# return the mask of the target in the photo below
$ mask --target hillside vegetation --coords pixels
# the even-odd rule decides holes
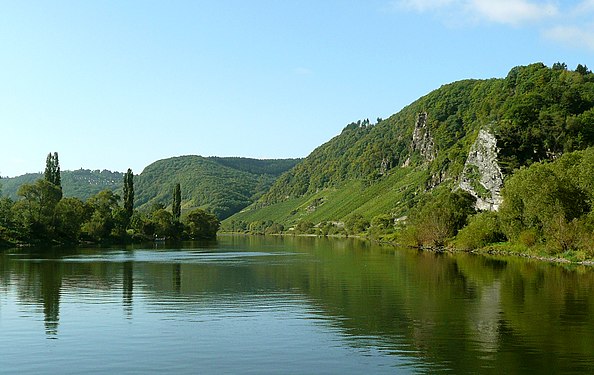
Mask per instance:
[[[254,202],[267,191],[278,176],[295,166],[302,159],[269,159],[265,160],[235,157],[204,157],[191,155],[160,160],[149,165],[136,177],[135,188],[136,192],[135,208],[147,212],[157,207],[171,207],[173,190],[176,183],[180,183],[182,190],[182,209],[186,211],[196,208],[201,208],[213,213],[222,220]],[[77,198],[84,201],[106,189],[121,196],[124,173],[118,172],[80,169],[73,171],[61,171],[63,193],[65,197]],[[17,201],[19,187],[25,184],[31,184],[43,177],[43,173],[31,173],[12,178],[4,178],[0,180],[1,194]]]
[[[124,173],[105,170],[96,170],[81,169],[73,171],[62,171],[61,176],[64,196],[77,198],[83,200],[87,199],[103,190],[117,191],[121,190],[121,186]],[[0,179],[1,193],[6,196],[14,200],[18,198],[17,192],[20,186],[33,183],[37,180],[43,178],[43,173],[31,173],[16,177]]]
[[[480,191],[473,196],[458,188],[472,146],[481,130],[486,130],[496,136],[497,162],[507,182],[520,168],[558,158],[562,154],[594,146],[594,74],[580,64],[575,71],[568,70],[564,64],[557,63],[551,68],[539,63],[513,68],[505,78],[482,80],[465,80],[445,85],[412,103],[387,119],[372,123],[368,120],[348,124],[339,135],[316,149],[302,162],[279,178],[269,191],[254,204],[223,222],[223,229],[265,231],[271,227],[325,234],[331,232],[394,232],[408,216],[408,242],[438,245],[453,237],[474,211],[473,204]],[[410,227],[430,227],[420,217],[448,217],[448,223],[434,222],[432,232],[440,232],[438,240],[412,231]],[[478,178],[477,171],[467,167],[466,172],[472,178]],[[451,212],[464,212],[460,219]],[[493,238],[508,239],[511,235]]]
[[[181,156],[158,161],[146,167],[136,179],[136,206],[140,211],[153,209],[154,205],[167,207],[171,207],[173,190],[176,183],[181,184],[181,204],[184,211],[195,208],[201,208],[213,213],[218,217],[222,219],[226,218],[254,202],[267,191],[280,174],[287,171],[298,163],[300,159],[261,160],[244,158],[230,158],[191,156]]]
[[[198,156],[186,156],[162,160],[152,164],[136,178],[130,168],[125,174],[92,171],[60,172],[58,153],[54,152],[47,155],[45,172],[41,174],[32,174],[9,180],[14,185],[19,183],[16,200],[6,196],[0,196],[0,248],[19,245],[93,243],[122,243],[160,240],[213,239],[221,225],[217,215],[227,215],[244,207],[253,201],[270,186],[278,174],[293,166],[299,160],[258,160],[238,158],[205,158]],[[88,194],[98,186],[104,187],[100,191],[84,199],[72,195]],[[69,185],[62,186],[63,181]]]

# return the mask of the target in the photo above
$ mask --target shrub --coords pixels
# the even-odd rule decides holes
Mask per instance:
[[[346,231],[350,234],[357,234],[365,232],[370,225],[369,221],[359,214],[353,214],[347,219],[345,223],[345,227]]]
[[[460,248],[470,250],[480,248],[493,243],[505,240],[505,237],[501,230],[497,213],[493,212],[481,212],[471,217],[468,225],[460,230],[455,240],[455,245]]]
[[[448,239],[456,235],[458,231],[466,225],[468,216],[474,213],[474,206],[475,200],[471,195],[466,192],[462,191],[451,192],[446,190],[441,190],[431,197],[424,203],[412,210],[409,222],[409,225],[413,227],[408,229],[405,235],[410,240],[424,246],[443,246]]]
[[[571,250],[577,250],[581,247],[585,232],[583,225],[576,219],[572,220],[568,222],[562,214],[558,214],[551,220],[547,226],[546,234],[547,246],[551,252],[563,252]]]
[[[539,237],[538,232],[536,229],[532,228],[521,231],[518,237],[518,242],[525,246],[530,247],[534,246],[537,242]]]
[[[311,222],[305,220],[301,220],[296,224],[295,228],[295,232],[299,234],[312,234],[314,231],[314,224]]]

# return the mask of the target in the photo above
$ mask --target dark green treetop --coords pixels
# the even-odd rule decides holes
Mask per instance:
[[[134,176],[131,169],[129,168],[124,176],[124,189],[123,193],[124,197],[124,207],[128,220],[132,217],[134,205],[134,181],[133,183]]]
[[[61,179],[61,175],[58,156],[57,152],[47,154],[46,165],[44,176],[45,180],[53,184],[58,187],[62,192]]]
[[[173,204],[172,208],[173,216],[176,221],[179,221],[181,214],[181,191],[180,182],[175,185],[173,196]]]

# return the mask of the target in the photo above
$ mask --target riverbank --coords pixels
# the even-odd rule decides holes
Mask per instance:
[[[354,238],[373,242],[384,245],[396,247],[404,247],[415,248],[422,251],[460,253],[468,253],[487,256],[499,256],[516,257],[552,263],[558,263],[579,265],[594,266],[594,258],[588,256],[585,251],[568,251],[558,254],[550,254],[543,248],[536,247],[530,248],[520,245],[516,245],[509,243],[499,243],[486,246],[482,248],[467,250],[448,245],[441,247],[412,246],[399,243],[392,239],[380,238],[374,238],[370,236],[336,234],[338,235],[329,235],[298,233],[253,234],[245,233],[223,232],[218,235],[266,236],[307,237],[342,238]]]
[[[492,245],[482,248],[469,251],[471,253],[484,255],[501,256],[514,256],[542,261],[553,263],[560,263],[591,266],[594,266],[594,259],[588,256],[585,251],[575,250],[570,250],[557,254],[548,254],[545,249],[541,249],[537,248],[533,249],[514,249],[514,245],[504,243]]]
[[[530,249],[507,243],[498,243],[481,248],[468,250],[447,246],[437,248],[427,247],[413,247],[422,251],[457,253],[467,253],[486,256],[503,257],[514,257],[528,259],[545,262],[572,265],[594,266],[594,259],[587,256],[584,251],[569,251],[559,254],[549,254],[543,249]],[[392,243],[393,246],[403,246],[396,243]]]

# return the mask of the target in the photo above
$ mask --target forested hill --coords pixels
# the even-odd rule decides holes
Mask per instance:
[[[582,64],[574,71],[559,63],[550,68],[540,63],[512,68],[506,78],[482,80],[465,80],[445,85],[412,103],[390,118],[373,123],[368,120],[351,123],[342,130],[341,134],[316,149],[301,163],[280,177],[268,192],[246,211],[233,217],[225,223],[229,229],[231,221],[242,224],[260,221],[277,221],[288,226],[304,220],[316,224],[326,221],[343,221],[358,214],[369,220],[378,215],[389,215],[394,218],[405,214],[421,200],[423,195],[440,185],[449,185],[453,190],[465,176],[479,190],[484,189],[471,180],[476,170],[465,164],[481,130],[496,138],[497,162],[504,176],[508,176],[518,168],[540,161],[552,159],[565,152],[582,149],[594,144],[594,75]]]
[[[207,210],[223,219],[239,211],[255,201],[267,191],[279,175],[295,166],[302,159],[293,159],[263,160],[244,158],[232,158],[189,156],[181,156],[158,161],[146,167],[135,180],[136,206],[139,210],[150,209],[156,205],[171,206],[173,190],[176,183],[180,183],[182,195],[182,210],[200,207]]]
[[[208,157],[207,159],[227,167],[252,174],[264,174],[274,176],[279,176],[294,167],[301,159],[257,159],[238,157]]]
[[[69,197],[75,197],[84,201],[101,191],[106,189],[114,191],[121,190],[124,173],[118,172],[114,172],[107,170],[96,170],[80,169],[72,171],[61,171],[61,177],[64,196]],[[17,192],[19,187],[24,184],[29,184],[44,177],[43,173],[30,173],[24,175],[12,178],[4,178],[0,179],[1,189],[1,193],[9,197],[14,200],[18,199]]]
[[[302,159],[268,159],[264,160],[235,157],[216,157],[182,156],[157,161],[146,167],[139,175],[135,176],[135,205],[138,210],[149,210],[160,205],[167,207],[171,206],[173,190],[176,183],[180,183],[182,194],[182,209],[187,210],[199,207],[208,210],[223,219],[251,204],[267,191],[278,176],[295,166]],[[80,169],[80,170],[61,172],[64,197],[74,197],[85,200],[103,190],[111,190],[122,196],[124,173],[118,172]],[[0,179],[1,194],[16,200],[18,188],[25,183],[32,183],[44,177],[42,173],[33,173],[11,178]]]

